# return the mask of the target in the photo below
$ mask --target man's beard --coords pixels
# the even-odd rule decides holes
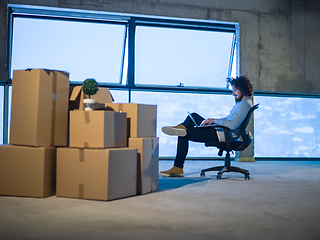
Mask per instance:
[[[243,94],[240,95],[242,96],[235,97],[235,102],[237,103],[241,102],[241,101],[243,98]]]

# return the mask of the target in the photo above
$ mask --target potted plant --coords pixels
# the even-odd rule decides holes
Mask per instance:
[[[99,89],[99,86],[95,79],[89,78],[82,83],[82,92],[83,90],[84,94],[90,97],[86,99],[86,98],[83,99],[84,109],[86,111],[92,111],[94,108],[95,103],[95,99],[91,99],[91,96],[95,94],[96,94]]]

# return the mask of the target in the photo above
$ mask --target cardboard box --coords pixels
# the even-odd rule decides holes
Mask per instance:
[[[127,120],[126,113],[121,113],[109,111],[104,111],[100,110],[94,111],[85,111],[75,110],[70,112],[70,140],[69,147],[88,148],[104,148],[123,147],[127,147]]]
[[[119,112],[123,112],[127,113],[128,123],[128,137],[140,138],[143,137],[156,137],[156,130],[157,110],[157,106],[155,105],[138,104],[132,103],[105,103],[106,110]]]
[[[144,194],[158,190],[159,184],[159,143],[159,139],[156,137],[152,138],[129,138],[129,147],[137,149],[138,155],[137,191],[137,194]]]
[[[56,148],[52,147],[31,147],[8,145],[0,145],[0,195],[2,195],[32,197],[39,197],[43,198],[55,195],[56,171]]]
[[[11,124],[10,127],[10,144],[30,146],[67,146],[68,109],[69,74],[65,72],[41,69],[28,69],[26,70],[13,70],[12,92]]]
[[[85,199],[104,200],[110,200],[132,196],[136,195],[137,167],[137,150],[130,148],[93,149],[61,148],[57,148],[57,197],[65,197]]]
[[[69,96],[70,94],[69,101],[69,111],[76,110],[84,110],[83,103],[83,99],[88,98],[88,96],[84,94],[85,93],[81,90],[82,86],[77,86],[73,87],[70,87]],[[100,109],[104,109],[104,103],[112,103],[114,100],[108,88],[99,87],[99,89],[97,93],[90,97],[96,100],[96,103],[94,109],[96,110]]]

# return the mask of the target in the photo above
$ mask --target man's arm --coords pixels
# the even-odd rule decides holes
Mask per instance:
[[[246,98],[239,103],[234,106],[230,112],[230,114],[224,118],[217,119],[211,118],[206,119],[202,121],[201,125],[214,124],[225,126],[231,129],[235,129],[242,123],[246,116],[248,112],[252,106],[251,98]]]
[[[251,98],[246,98],[234,106],[229,115],[224,118],[219,119],[215,119],[215,124],[225,126],[233,130],[234,129],[236,129],[243,121],[247,115],[248,112],[252,106],[252,102]]]

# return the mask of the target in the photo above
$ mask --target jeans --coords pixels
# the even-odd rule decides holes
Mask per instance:
[[[195,125],[189,116],[187,116],[187,117],[182,124],[187,128],[187,135],[183,137],[178,136],[177,151],[176,156],[174,164],[175,167],[183,168],[186,156],[187,156],[189,145],[189,141],[200,142],[215,141],[219,141],[218,138],[216,131],[214,128],[207,127],[201,128],[194,128]],[[192,116],[198,125],[205,119],[199,115],[196,113],[191,113]]]

